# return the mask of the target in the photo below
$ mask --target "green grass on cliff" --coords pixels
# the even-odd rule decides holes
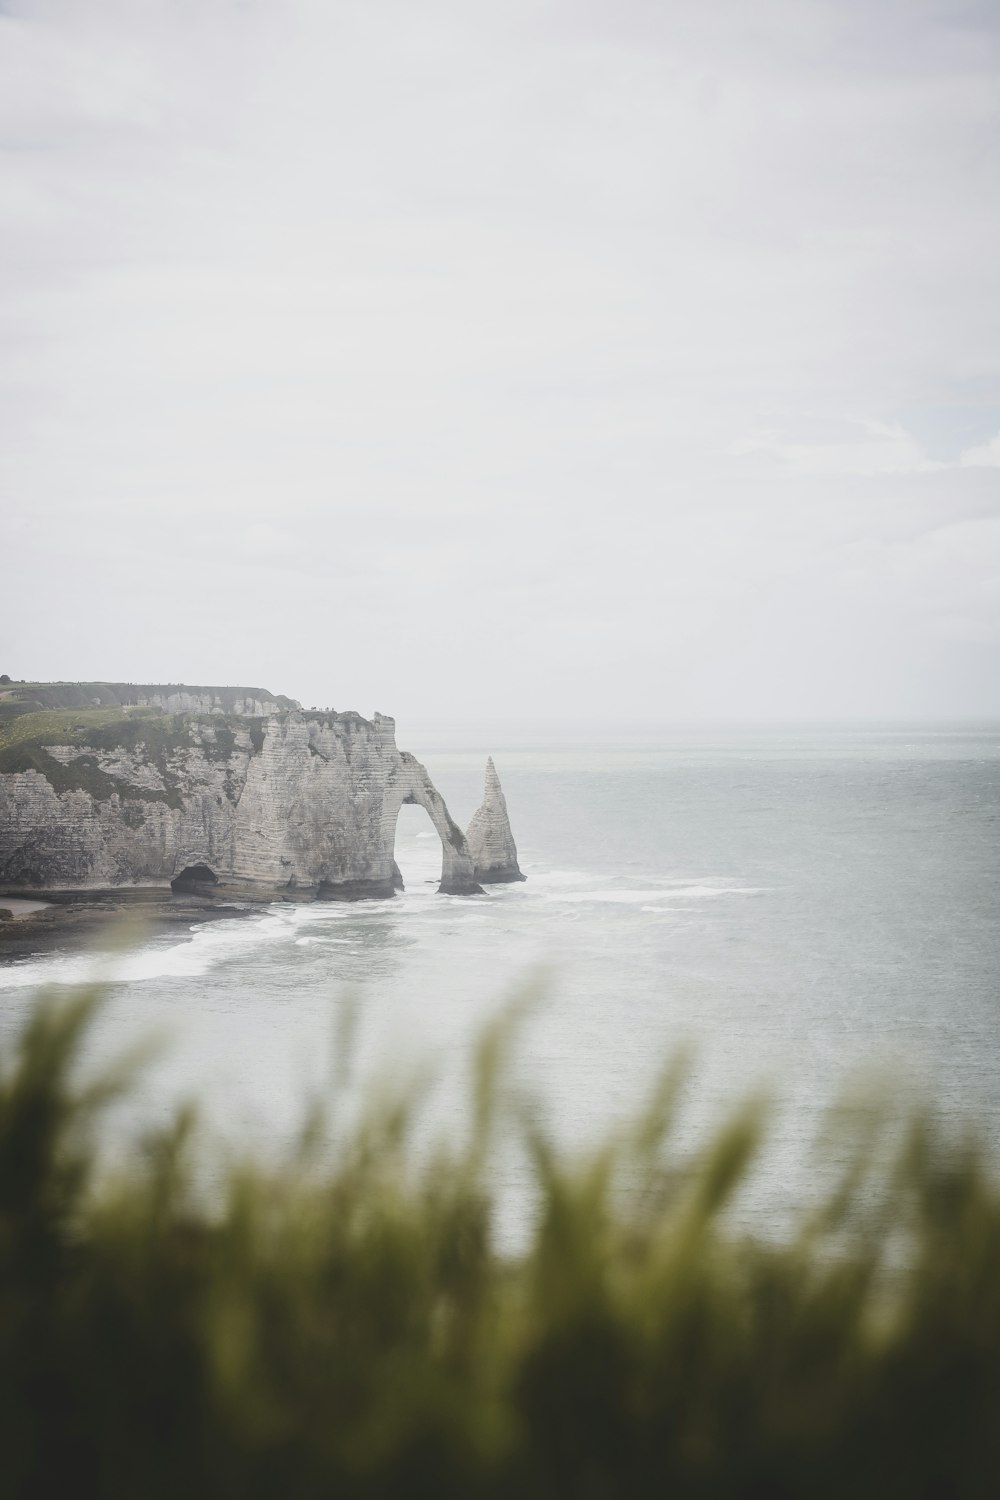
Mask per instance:
[[[247,698],[268,699],[277,703],[280,708],[288,709],[296,707],[294,700],[258,687],[229,685],[151,684],[96,682],[11,682],[0,687],[0,696],[8,699],[31,698],[36,700],[46,709],[136,706],[139,698],[178,693],[204,693],[217,699],[225,712],[231,711],[237,701]]]
[[[229,711],[237,701],[249,697],[273,700],[283,709],[295,708],[293,700],[260,688],[187,686],[180,684],[61,683],[11,682],[0,687],[0,752],[28,742],[37,747],[56,744],[90,744],[96,748],[133,747],[140,745],[152,756],[186,744],[188,723],[201,720],[212,725],[220,754],[232,754],[236,728],[245,727],[258,750],[262,741],[262,720]],[[207,693],[221,701],[225,712],[206,715],[167,714],[158,708],[136,705],[135,698],[175,692]]]
[[[0,1469],[5,1497],[93,1496],[116,1500],[319,1500],[323,1497],[477,1500],[759,1497],[763,1500],[993,1500],[1000,1478],[1000,1194],[973,1145],[950,1149],[929,1120],[868,1116],[851,1137],[831,1130],[840,1176],[782,1244],[741,1239],[725,1226],[725,1205],[754,1176],[766,1120],[756,1109],[738,1111],[693,1158],[671,1143],[679,1075],[671,1071],[633,1122],[584,1160],[565,1160],[528,1109],[503,1104],[504,1025],[487,1035],[473,1070],[472,1139],[426,1158],[411,1151],[412,1105],[373,1101],[358,1126],[338,1125],[338,1091],[305,1123],[300,1146],[280,1170],[252,1164],[219,1169],[187,1112],[136,1146],[131,1170],[109,1179],[96,1167],[95,1124],[122,1080],[84,1081],[77,1057],[99,998],[91,992],[61,1012],[43,1004],[8,1055],[0,1080]],[[493,1146],[502,1132],[517,1137],[533,1172],[539,1214],[528,1244],[515,1260],[498,1254],[491,1239]]]
[[[129,716],[119,707],[108,708],[36,710],[6,718],[0,713],[0,751],[26,741],[41,745],[50,744],[81,744],[87,742],[87,731],[97,728],[107,728],[124,723]],[[132,710],[139,714],[143,710]]]
[[[111,707],[83,709],[41,709],[5,719],[0,712],[0,774],[35,770],[46,777],[57,793],[82,789],[99,801],[116,794],[133,800],[165,801],[172,806],[180,806],[181,784],[170,759],[174,752],[193,745],[192,724],[211,732],[200,735],[200,751],[209,759],[228,760],[235,750],[237,730],[249,733],[253,749],[260,750],[263,741],[262,720],[242,716],[165,714],[160,709]],[[47,753],[47,747],[59,745],[107,751],[119,749],[134,751],[158,768],[166,790],[157,792],[136,788],[101,771],[94,756],[80,755],[65,765]]]

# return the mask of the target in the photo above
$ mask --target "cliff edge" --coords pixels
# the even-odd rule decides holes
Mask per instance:
[[[393,855],[397,816],[404,801],[424,806],[442,842],[442,893],[480,891],[468,842],[421,763],[396,747],[394,720],[377,712],[371,721],[354,712],[312,711],[262,690],[159,686],[32,684],[0,698],[0,893],[81,895],[132,890],[175,890],[197,895],[270,899],[391,897],[399,881]]]

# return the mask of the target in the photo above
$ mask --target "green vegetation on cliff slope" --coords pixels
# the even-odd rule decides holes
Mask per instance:
[[[34,770],[46,777],[57,793],[81,789],[100,801],[117,794],[131,800],[161,801],[180,806],[183,779],[170,757],[197,742],[201,754],[212,761],[232,758],[240,731],[248,734],[253,753],[260,753],[264,738],[264,719],[234,712],[235,705],[251,698],[276,702],[282,710],[296,708],[295,700],[255,687],[197,686],[178,684],[64,683],[11,682],[8,677],[0,689],[0,774]],[[130,784],[101,768],[95,755],[78,754],[67,765],[47,751],[57,745],[99,752],[123,749],[136,752],[144,761],[156,767],[164,783],[163,791],[150,791]],[[139,700],[178,694],[207,695],[223,705],[224,712],[172,713]]]
[[[29,701],[48,709],[137,706],[143,699],[159,696],[166,697],[177,694],[209,695],[219,702],[224,712],[229,712],[246,699],[269,700],[277,703],[280,708],[287,709],[296,707],[294,700],[259,687],[237,686],[189,685],[179,683],[147,684],[97,682],[19,682],[6,684],[0,691],[0,706],[15,704],[19,701]]]
[[[126,724],[128,716],[120,707],[95,709],[70,709],[48,710],[39,708],[14,716],[5,717],[0,713],[0,752],[18,744],[29,742],[37,745],[52,744],[77,744],[89,742],[89,733],[98,728],[107,729]],[[155,710],[132,710],[136,714],[153,715]]]
[[[116,794],[132,800],[161,801],[179,807],[183,790],[183,777],[173,758],[177,752],[196,747],[209,760],[230,760],[236,747],[238,733],[248,734],[253,752],[259,752],[263,742],[263,719],[234,715],[165,714],[161,709],[108,707],[85,709],[42,709],[0,721],[0,774],[35,770],[46,777],[57,793],[82,789],[99,801]],[[48,747],[69,746],[84,751],[132,751],[144,762],[155,767],[164,783],[164,791],[139,788],[102,770],[94,754],[77,754],[67,764],[48,753]]]
[[[138,1147],[132,1171],[107,1181],[95,1167],[94,1122],[116,1085],[81,1081],[77,1054],[97,997],[88,994],[60,1014],[41,1005],[0,1079],[0,1460],[4,1495],[313,1500],[323,1497],[553,1497],[592,1500],[645,1496],[906,1500],[995,1496],[1000,1470],[1000,1194],[971,1146],[949,1150],[926,1120],[866,1121],[853,1140],[836,1139],[843,1176],[785,1243],[755,1243],[726,1230],[725,1206],[753,1174],[764,1121],[755,1109],[739,1112],[693,1160],[670,1145],[678,1076],[669,1074],[634,1124],[584,1161],[564,1161],[528,1111],[500,1106],[505,1027],[490,1032],[476,1061],[472,1140],[428,1158],[408,1149],[412,1110],[405,1102],[372,1107],[358,1126],[338,1126],[337,1095],[304,1128],[301,1147],[281,1170],[210,1165],[189,1113]],[[491,1238],[493,1149],[500,1129],[516,1131],[533,1166],[539,1216],[529,1244],[515,1260],[498,1255]]]

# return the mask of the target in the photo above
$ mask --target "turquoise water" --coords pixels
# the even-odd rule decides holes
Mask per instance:
[[[94,1044],[102,1055],[153,1029],[166,1045],[131,1108],[145,1118],[164,1119],[181,1096],[197,1095],[214,1125],[242,1148],[281,1149],[291,1138],[307,1097],[329,1075],[338,1015],[354,995],[360,1017],[356,1077],[421,1070],[430,1083],[429,1128],[448,1134],[463,1129],[465,1064],[471,1039],[517,985],[544,965],[546,996],[522,1033],[514,1082],[535,1092],[550,1129],[569,1146],[584,1143],[637,1105],[664,1057],[682,1041],[698,1053],[681,1132],[685,1139],[763,1082],[777,1098],[758,1202],[775,1217],[808,1179],[808,1152],[829,1101],[861,1073],[883,1094],[926,1092],[951,1121],[974,1116],[995,1146],[1000,1143],[1000,731],[971,727],[964,730],[681,735],[631,748],[506,748],[496,743],[463,753],[424,752],[427,767],[463,826],[479,801],[486,749],[496,758],[528,882],[469,899],[435,895],[441,849],[421,808],[402,809],[396,847],[408,890],[393,902],[269,908],[247,920],[206,925],[185,940],[159,938],[116,962],[116,980]],[[91,960],[58,953],[0,968],[0,1019],[7,1035],[32,1004],[38,982],[74,978]],[[519,1165],[512,1159],[496,1166],[514,1224],[526,1212]]]

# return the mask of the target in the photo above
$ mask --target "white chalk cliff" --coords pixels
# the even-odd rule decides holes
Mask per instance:
[[[393,852],[397,816],[403,802],[421,804],[429,814],[443,846],[441,891],[452,893],[477,891],[477,858],[421,763],[396,747],[394,720],[376,713],[370,722],[357,714],[268,708],[277,701],[253,690],[218,708],[216,690],[144,689],[144,705],[181,710],[163,714],[124,709],[121,721],[99,729],[72,723],[63,735],[24,739],[0,752],[0,892],[43,890],[78,893],[137,888],[188,889],[219,894],[285,898],[391,896],[399,882]],[[492,794],[488,775],[488,798],[474,820],[478,849],[516,869],[516,857],[498,781]]]
[[[488,757],[486,766],[484,800],[469,824],[466,837],[474,863],[475,879],[482,884],[522,881],[526,878],[519,869],[516,848],[511,829],[505,799],[492,757]]]

